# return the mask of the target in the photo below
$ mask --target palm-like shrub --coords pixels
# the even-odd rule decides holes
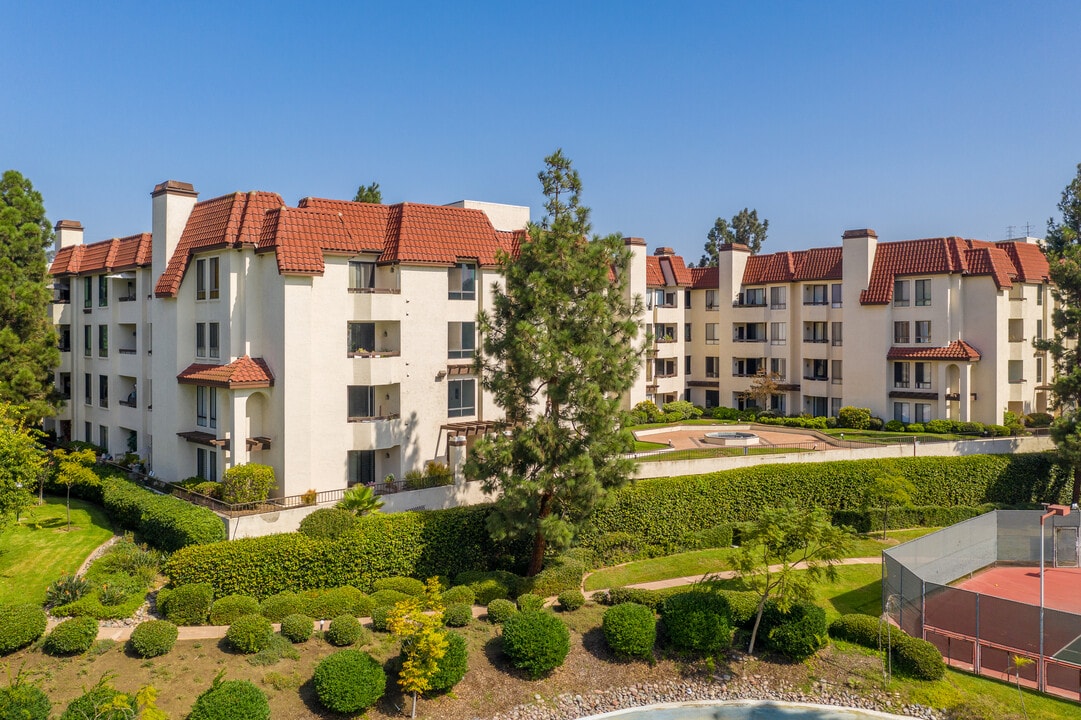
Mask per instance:
[[[357,713],[373,705],[384,694],[386,683],[386,676],[380,663],[366,653],[358,650],[346,649],[328,656],[319,663],[313,675],[313,682],[319,702],[330,710],[341,713]]]
[[[562,664],[569,651],[569,632],[565,624],[552,613],[543,611],[520,612],[504,622],[502,638],[504,651],[508,656],[514,666],[524,671],[533,679],[539,678]]]
[[[65,573],[49,585],[46,591],[45,605],[49,607],[54,607],[68,604],[76,601],[88,594],[92,588],[91,583],[83,576],[72,573]]]
[[[377,512],[384,505],[383,500],[375,496],[371,488],[363,485],[356,485],[345,492],[342,500],[337,503],[335,507],[343,509],[359,517],[370,513]]]

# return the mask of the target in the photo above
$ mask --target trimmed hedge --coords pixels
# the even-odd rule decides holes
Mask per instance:
[[[264,692],[251,682],[246,680],[237,680],[221,681],[219,675],[210,688],[198,697],[187,720],[262,720],[269,720],[271,715],[267,697]]]
[[[615,654],[623,656],[638,657],[650,660],[653,656],[653,648],[656,638],[656,619],[653,610],[645,606],[633,603],[625,603],[611,607],[605,611],[602,621],[602,629],[606,642]]]
[[[476,603],[476,595],[470,587],[462,585],[457,585],[445,591],[441,595],[442,602],[447,606],[455,604],[466,604],[471,606]]]
[[[260,603],[252,597],[243,595],[228,595],[214,601],[210,609],[210,624],[219,626],[229,625],[242,616],[260,613]]]
[[[774,604],[768,603],[763,619],[765,645],[771,650],[791,659],[801,661],[813,655],[828,643],[828,630],[825,612],[822,608],[812,603],[796,603],[786,612],[781,612]]]
[[[375,580],[373,583],[373,590],[377,593],[384,590],[390,590],[399,592],[409,596],[424,596],[425,592],[425,586],[423,582],[417,579],[408,577],[389,577]]]
[[[210,584],[198,583],[184,585],[171,589],[166,588],[159,591],[156,600],[157,606],[166,619],[180,626],[201,625],[206,623],[213,602],[214,592]]]
[[[365,630],[357,618],[351,615],[342,615],[332,619],[324,634],[324,639],[332,645],[339,647],[354,645],[364,637]]]
[[[178,636],[177,626],[166,620],[149,620],[141,623],[133,630],[129,639],[129,646],[134,653],[143,658],[156,657],[168,653],[174,645]]]
[[[290,614],[282,619],[280,629],[281,635],[294,644],[306,642],[311,636],[313,632],[314,620],[310,617],[299,614]]]
[[[95,619],[88,617],[79,617],[63,621],[52,630],[46,638],[42,647],[47,654],[59,656],[75,655],[84,653],[90,648],[97,636],[98,630],[98,623]]]
[[[315,669],[312,680],[319,702],[330,710],[341,713],[357,713],[373,705],[384,694],[386,683],[386,675],[380,663],[366,653],[358,650],[346,649],[325,657]]]
[[[544,606],[545,598],[534,594],[520,595],[517,599],[517,606],[520,611],[525,612],[542,610]]]
[[[934,644],[920,638],[905,636],[903,640],[893,647],[893,658],[895,666],[901,673],[919,679],[932,681],[941,679],[945,675],[946,665],[940,652]]]
[[[270,642],[273,635],[273,629],[270,621],[261,615],[251,614],[239,618],[230,625],[225,636],[229,644],[234,650],[246,654],[253,654],[265,648]]]
[[[490,623],[497,624],[502,624],[512,617],[518,614],[518,609],[514,603],[509,600],[502,598],[496,598],[487,605],[487,616]]]
[[[457,603],[446,606],[444,613],[444,624],[449,627],[465,627],[473,620],[472,605],[461,603]]]
[[[885,647],[887,643],[898,642],[899,638],[906,635],[903,631],[886,622],[882,622],[879,618],[859,613],[851,613],[840,617],[830,624],[828,631],[831,637],[874,649]]]
[[[944,676],[946,667],[940,652],[932,643],[909,635],[901,630],[888,624],[881,624],[878,618],[860,614],[848,614],[834,621],[829,627],[830,636],[874,649],[883,649],[889,643],[892,647],[893,661],[899,672],[919,679],[930,680],[938,680]]]
[[[391,589],[385,589],[383,590],[378,590],[370,596],[375,607],[392,607],[400,602],[412,599],[415,596]]]
[[[843,510],[832,511],[831,522],[835,525],[842,525],[850,527],[857,532],[865,533],[883,530],[884,518],[888,513],[888,529],[902,529],[914,527],[945,527],[994,510],[996,505],[988,503],[977,506],[960,505],[951,507],[937,506],[891,507],[887,512],[882,508]]]
[[[385,632],[387,631],[387,624],[389,613],[392,608],[388,606],[382,606],[380,607],[375,607],[371,612],[372,626],[374,630]]]
[[[710,654],[725,650],[731,646],[732,630],[729,605],[726,598],[718,593],[695,589],[674,594],[663,601],[661,613],[669,643],[676,649]]]
[[[260,605],[260,612],[273,622],[281,622],[289,615],[305,614],[306,606],[306,599],[298,594],[286,591],[266,598]]]
[[[561,592],[580,587],[583,578],[588,568],[580,561],[564,555],[559,557],[552,561],[534,577],[528,579],[525,583],[528,587],[528,592],[543,597],[547,597],[557,595]]]
[[[338,508],[321,508],[314,511],[302,519],[299,528],[300,533],[310,538],[324,540],[335,540],[346,534],[355,530],[358,524],[358,518],[352,513],[346,510]]]
[[[474,592],[476,604],[487,605],[494,599],[511,599],[517,596],[523,579],[513,573],[506,571],[497,570],[488,572],[480,571],[474,571],[459,573],[455,578],[455,584],[468,586]]]
[[[64,712],[60,717],[60,720],[85,720],[90,717],[96,720],[128,720],[130,713],[122,709],[106,710],[101,710],[106,704],[111,702],[120,692],[108,684],[99,682],[99,683],[71,701]]]
[[[565,611],[574,611],[582,607],[585,603],[585,598],[583,594],[579,589],[565,591],[558,596],[558,603],[560,608]]]
[[[360,617],[368,616],[375,604],[372,598],[354,587],[348,586],[343,586],[322,590],[314,590],[305,592],[301,597],[302,603],[299,611],[314,618],[321,619],[331,619],[340,615],[348,614]]]
[[[224,525],[221,519],[210,510],[169,495],[160,495],[118,477],[110,477],[102,480],[102,504],[111,518],[124,528],[134,531],[142,540],[160,549],[172,552],[188,546],[219,542],[225,539]]]
[[[38,639],[45,631],[47,624],[47,618],[45,612],[39,607],[28,604],[19,604],[15,605],[0,605],[0,655],[6,655],[29,645]]]
[[[532,679],[536,679],[562,665],[569,650],[569,632],[567,626],[551,612],[539,611],[519,613],[507,619],[503,626],[502,640],[503,650],[515,667],[526,672]]]

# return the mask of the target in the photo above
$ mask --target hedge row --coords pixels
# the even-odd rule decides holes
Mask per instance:
[[[159,495],[123,479],[113,477],[102,480],[102,502],[108,514],[124,528],[132,530],[144,541],[163,550],[174,551],[187,546],[217,542],[225,539],[223,521],[209,509],[193,505],[170,495]]]
[[[932,506],[895,507],[889,508],[888,513],[881,508],[875,508],[856,510],[837,510],[832,513],[832,524],[849,526],[857,532],[864,533],[883,530],[884,521],[888,520],[888,529],[901,529],[915,527],[945,527],[994,510],[996,506],[990,503],[977,506],[961,505],[952,507]]]
[[[832,511],[860,509],[866,487],[877,477],[888,474],[905,476],[917,488],[913,500],[917,505],[976,506],[986,502],[1016,504],[1037,500],[1065,499],[1068,477],[1055,466],[1051,453],[912,458],[755,466],[701,475],[641,480],[610,495],[610,502],[597,511],[578,539],[585,547],[603,546],[609,533],[620,533],[620,537],[638,544],[645,554],[665,554],[682,550],[702,542],[699,534],[720,524],[752,520],[757,508],[775,505],[779,498],[792,498],[802,506],[820,506]]]

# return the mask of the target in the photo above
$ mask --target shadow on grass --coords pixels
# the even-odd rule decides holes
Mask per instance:
[[[840,614],[859,613],[878,617],[881,612],[881,602],[882,594],[880,581],[874,581],[840,594],[828,599],[829,604]]]

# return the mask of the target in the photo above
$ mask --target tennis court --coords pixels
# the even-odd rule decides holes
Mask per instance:
[[[1022,566],[997,566],[983,570],[969,579],[955,583],[955,587],[977,593],[998,597],[1031,605],[1039,605],[1040,567]],[[1045,607],[1081,615],[1081,568],[1057,568],[1045,566],[1044,585]]]

